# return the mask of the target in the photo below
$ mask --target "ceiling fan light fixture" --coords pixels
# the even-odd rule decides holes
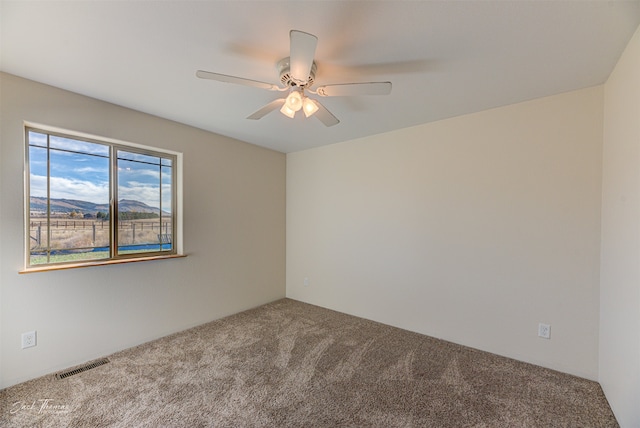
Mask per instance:
[[[295,115],[296,111],[289,108],[286,102],[285,102],[280,110],[281,113],[290,118],[293,119]]]
[[[292,90],[286,99],[285,105],[291,110],[295,112],[299,111],[302,107],[303,95],[302,97],[301,91],[296,90]]]
[[[304,113],[307,118],[311,116],[316,112],[317,112],[319,108],[315,102],[311,99],[305,96],[302,102],[303,108]]]
[[[280,78],[280,85],[273,84],[240,77],[200,70],[196,71],[196,77],[221,82],[241,85],[274,91],[283,92],[288,91],[287,96],[273,100],[266,105],[247,117],[247,119],[257,120],[279,108],[282,114],[293,119],[297,111],[302,110],[307,118],[313,115],[327,127],[336,125],[341,122],[319,101],[315,98],[324,97],[356,96],[367,95],[386,95],[391,92],[392,82],[339,83],[321,86],[315,90],[310,89],[314,86],[317,69],[317,65],[314,59],[318,40],[316,36],[302,31],[290,30],[290,55],[278,61],[276,65]],[[314,100],[305,96],[305,91],[314,95]]]

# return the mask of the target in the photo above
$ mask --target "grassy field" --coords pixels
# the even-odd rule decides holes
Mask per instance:
[[[109,251],[102,251],[98,252],[86,252],[65,254],[61,254],[51,255],[49,262],[46,255],[31,255],[30,260],[31,265],[36,265],[40,264],[53,263],[69,262],[80,261],[97,260],[104,259],[109,257]]]

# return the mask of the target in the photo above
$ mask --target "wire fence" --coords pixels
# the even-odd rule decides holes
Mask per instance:
[[[108,243],[110,223],[108,220],[95,220],[53,219],[48,223],[51,229],[49,233],[52,241],[58,241],[56,247],[69,248],[78,246],[76,241],[80,239],[91,243],[90,246],[102,246],[104,241]],[[129,244],[141,243],[171,243],[172,223],[167,221],[129,220],[118,222],[118,242]],[[47,220],[42,220],[30,221],[30,234],[31,248],[41,248],[46,245],[47,233]]]

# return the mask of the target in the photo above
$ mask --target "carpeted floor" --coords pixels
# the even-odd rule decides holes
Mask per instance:
[[[284,299],[109,356],[109,363],[60,380],[50,375],[0,391],[0,426],[91,427],[340,427],[618,427],[599,385],[590,381],[288,299]]]

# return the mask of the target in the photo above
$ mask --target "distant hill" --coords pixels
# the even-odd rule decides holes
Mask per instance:
[[[74,212],[78,212],[84,215],[90,214],[95,216],[97,212],[108,212],[109,208],[108,204],[98,204],[86,201],[67,199],[50,199],[52,214],[65,214]],[[118,208],[120,212],[129,212],[154,213],[159,215],[160,211],[158,207],[152,207],[142,202],[131,200],[123,199],[118,202]],[[46,198],[36,197],[30,197],[30,211],[33,213],[45,213],[47,207]]]

